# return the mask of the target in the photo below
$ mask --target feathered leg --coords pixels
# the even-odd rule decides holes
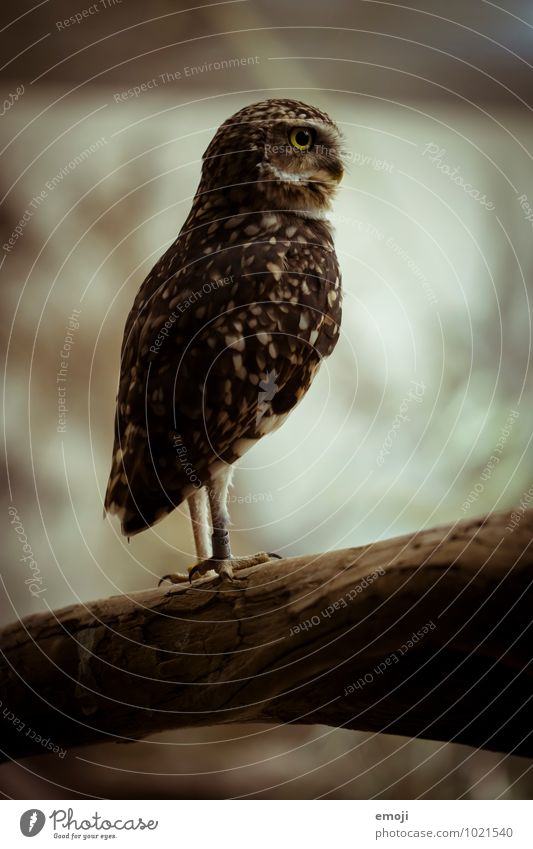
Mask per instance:
[[[202,575],[210,569],[214,569],[220,577],[229,581],[235,581],[234,570],[243,569],[269,561],[272,557],[263,551],[254,555],[238,558],[232,557],[229,535],[230,517],[227,502],[228,491],[233,475],[234,467],[229,465],[212,480],[207,488],[207,494],[211,513],[212,535],[212,557],[208,560],[197,564],[190,572],[190,578]]]
[[[206,490],[202,487],[193,493],[187,500],[192,524],[197,560],[202,561],[208,559],[211,555],[211,550],[209,534],[208,499]]]
[[[260,552],[254,555],[237,558],[232,557],[229,535],[230,518],[227,502],[228,491],[233,475],[233,467],[228,465],[224,470],[211,480],[206,489],[199,490],[189,497],[188,501],[193,527],[198,563],[189,569],[189,580],[203,576],[212,570],[218,574],[220,578],[232,582],[242,580],[234,576],[234,571],[267,562],[278,555],[270,555],[265,552]],[[167,575],[160,580],[168,580],[174,583],[180,583],[187,579],[180,575]],[[212,532],[210,546],[208,520],[208,503],[210,508]]]

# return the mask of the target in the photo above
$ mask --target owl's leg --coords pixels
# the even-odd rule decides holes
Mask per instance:
[[[241,558],[233,558],[231,551],[229,536],[230,517],[227,505],[227,497],[233,474],[233,467],[228,465],[224,471],[211,481],[207,493],[211,512],[212,534],[212,557],[197,564],[190,572],[190,577],[203,574],[210,569],[214,569],[220,577],[230,581],[237,580],[233,575],[234,570],[241,569],[269,561],[271,557],[264,552]]]
[[[199,564],[208,562],[211,556],[210,531],[208,508],[208,499],[206,490],[202,487],[189,496],[187,500],[193,531],[196,554]],[[168,574],[160,579],[159,584],[166,580],[176,584],[180,583],[189,582],[189,577],[179,574]],[[188,569],[190,574],[195,567],[193,566]]]
[[[208,488],[208,499],[211,512],[212,534],[212,544],[213,560],[223,564],[232,559],[229,535],[230,516],[227,504],[228,491],[233,477],[233,467],[228,465],[221,474],[216,477]]]
[[[197,560],[202,561],[208,559],[211,555],[211,549],[209,533],[208,499],[206,490],[203,488],[196,490],[187,500],[192,524]]]

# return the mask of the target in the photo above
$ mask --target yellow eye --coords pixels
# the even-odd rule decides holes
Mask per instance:
[[[289,135],[289,140],[292,146],[298,150],[305,151],[311,147],[313,143],[313,134],[310,129],[302,127],[296,127],[291,129]]]

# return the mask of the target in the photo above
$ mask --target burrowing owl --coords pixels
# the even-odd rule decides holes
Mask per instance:
[[[272,99],[244,107],[220,126],[203,157],[202,177],[188,217],[180,233],[143,282],[126,323],[122,346],[112,467],[105,499],[105,509],[120,516],[124,535],[134,535],[157,522],[186,499],[190,510],[198,561],[190,576],[212,569],[231,580],[234,568],[267,560],[265,553],[235,560],[229,546],[227,495],[234,463],[260,438],[278,428],[307,391],[322,359],[332,353],[339,335],[341,315],[341,282],[330,225],[325,216],[343,173],[340,131],[326,113],[299,101]],[[211,513],[211,542],[208,518]]]

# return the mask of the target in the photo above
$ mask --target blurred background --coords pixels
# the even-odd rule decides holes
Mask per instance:
[[[235,553],[269,549],[286,556],[351,546],[516,505],[531,485],[531,313],[533,236],[533,8],[526,0],[421,2],[406,7],[393,2],[238,0],[200,5],[141,0],[47,0],[34,4],[24,1],[1,11],[1,214],[2,337],[6,358],[5,421],[6,499],[2,553],[2,624],[50,608],[153,587],[160,575],[194,561],[190,524],[183,508],[127,545],[114,520],[102,521],[102,503],[111,457],[114,407],[123,324],[140,283],[183,224],[199,179],[201,156],[219,123],[244,105],[268,97],[295,97],[327,110],[344,132],[349,164],[332,217],[345,288],[343,335],[334,355],[323,367],[311,391],[280,431],[265,440],[240,463],[231,497]],[[528,761],[453,745],[319,727],[229,726],[171,733],[127,746],[107,744],[0,767],[0,787],[6,796],[18,798],[220,798],[240,796],[263,798],[531,798],[533,779]],[[40,572],[39,595],[29,592],[26,566],[6,508],[15,506]],[[67,412],[59,419],[58,386],[65,391]],[[69,367],[60,371],[66,344]]]

